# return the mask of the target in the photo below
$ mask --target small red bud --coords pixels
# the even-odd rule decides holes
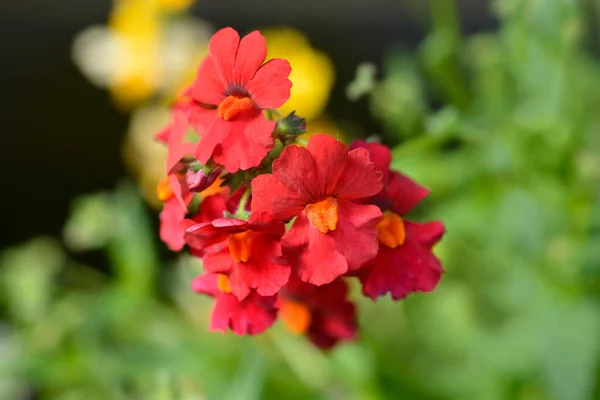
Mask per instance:
[[[197,171],[188,170],[186,176],[186,181],[188,188],[192,192],[201,192],[206,189],[213,184],[220,175],[222,171],[222,167],[216,167],[210,170],[207,170],[203,168]]]

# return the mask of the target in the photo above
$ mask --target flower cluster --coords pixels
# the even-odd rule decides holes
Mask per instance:
[[[194,82],[173,107],[171,124],[156,136],[168,146],[166,176],[158,188],[158,197],[165,203],[161,216],[160,236],[170,249],[178,251],[187,246],[191,255],[202,258],[205,272],[193,281],[192,290],[214,297],[215,301],[210,328],[224,332],[230,329],[239,335],[263,333],[279,317],[292,332],[306,335],[316,345],[326,350],[339,341],[354,339],[357,330],[356,307],[349,297],[349,280],[360,282],[363,294],[373,299],[388,293],[397,301],[416,291],[427,292],[435,288],[444,270],[431,250],[445,232],[441,222],[418,223],[404,218],[429,192],[401,173],[390,170],[391,152],[382,144],[357,141],[348,146],[327,135],[315,135],[305,144],[297,137],[304,132],[304,120],[292,113],[282,119],[277,111],[289,98],[292,83],[288,78],[292,68],[286,60],[275,58],[265,63],[267,51],[265,38],[257,30],[242,38],[230,27],[215,33],[209,45],[209,54],[201,64]]]

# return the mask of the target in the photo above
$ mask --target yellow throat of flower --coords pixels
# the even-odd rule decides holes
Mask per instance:
[[[282,299],[280,306],[279,315],[287,329],[296,334],[304,334],[308,329],[311,322],[311,314],[307,307],[302,303],[287,299]]]
[[[385,211],[381,220],[377,225],[377,237],[379,242],[393,249],[403,244],[406,237],[404,222],[400,216],[390,211]]]
[[[234,261],[239,262],[247,262],[251,255],[251,251],[252,241],[254,233],[250,231],[246,231],[244,232],[238,233],[230,235],[228,243],[231,257]]]
[[[334,198],[330,197],[325,200],[306,206],[306,214],[308,219],[317,229],[323,233],[336,230],[338,219],[338,201]]]
[[[231,293],[231,290],[229,280],[227,275],[223,274],[218,274],[217,281],[217,287],[221,292],[226,293]]]

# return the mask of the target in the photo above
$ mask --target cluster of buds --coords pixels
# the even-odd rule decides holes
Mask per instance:
[[[203,259],[204,272],[191,283],[192,290],[214,297],[210,328],[224,332],[230,329],[239,335],[263,333],[279,317],[292,332],[306,335],[317,346],[326,350],[339,341],[354,339],[357,330],[356,307],[349,297],[348,279],[357,279],[362,286],[362,293],[373,300],[388,293],[396,300],[405,298],[411,292],[430,292],[436,287],[444,270],[431,250],[445,232],[441,222],[418,223],[405,220],[406,216],[429,192],[401,173],[390,170],[391,152],[385,145],[357,140],[349,146],[327,135],[315,135],[307,143],[298,139],[305,129],[305,121],[293,113],[280,119],[276,110],[288,100],[293,83],[288,79],[291,69],[286,59],[272,59],[265,63],[267,51],[265,38],[257,30],[242,38],[230,27],[215,33],[209,44],[209,54],[201,64],[195,81],[174,105],[170,125],[156,136],[168,145],[167,176],[158,188],[158,196],[164,203],[160,231],[161,239],[175,252],[186,247],[192,255]]]

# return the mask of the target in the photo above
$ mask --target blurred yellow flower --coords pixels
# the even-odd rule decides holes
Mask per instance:
[[[290,99],[280,110],[284,116],[296,109],[298,115],[309,120],[316,118],[323,112],[327,104],[334,80],[334,69],[330,58],[324,53],[311,47],[309,42],[305,35],[292,28],[285,27],[260,30],[267,40],[268,54],[266,59],[277,58],[283,58],[288,60],[293,68],[289,78],[293,83]]]
[[[166,126],[170,117],[170,109],[165,106],[149,106],[138,109],[133,113],[126,139],[123,146],[123,155],[126,165],[135,177],[142,193],[147,202],[155,208],[160,208],[162,204],[157,197],[156,188],[165,175],[167,149],[165,144],[155,140],[154,136],[158,131]]]
[[[122,49],[122,59],[118,67],[114,72],[112,84],[110,90],[115,99],[119,104],[130,105],[145,99],[151,96],[157,84],[160,68],[157,45],[160,33],[160,9],[154,0],[129,0],[118,2],[112,12],[108,25]]]
[[[191,7],[196,0],[157,0],[160,7],[166,11],[175,12],[183,11]]]
[[[157,94],[172,98],[179,89],[189,81],[201,59],[205,56],[207,45],[212,29],[201,21],[187,16],[171,17],[170,13],[183,11],[192,4],[193,0],[117,0],[114,6],[107,27],[90,27],[79,34],[74,43],[73,54],[76,63],[89,79],[99,86],[108,88],[117,103],[127,109],[139,104]]]
[[[300,136],[299,138],[307,141],[316,134],[325,134],[333,137],[341,141],[344,141],[344,136],[337,125],[327,117],[323,116],[315,120],[307,122],[306,133]]]

